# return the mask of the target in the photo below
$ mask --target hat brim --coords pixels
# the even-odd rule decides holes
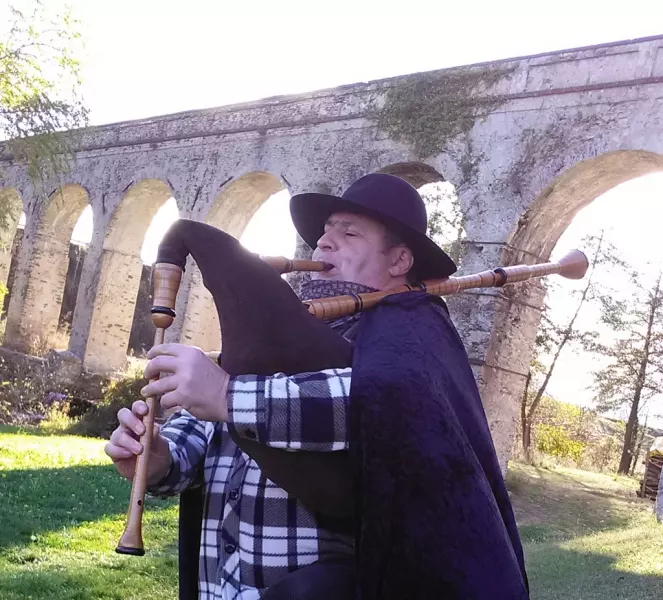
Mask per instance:
[[[340,212],[358,213],[372,218],[382,223],[390,229],[402,236],[403,240],[412,251],[415,259],[415,271],[419,279],[431,279],[447,277],[456,272],[457,266],[448,254],[427,236],[404,224],[378,212],[333,195],[317,193],[305,193],[292,196],[290,202],[290,210],[293,223],[300,236],[311,248],[315,248],[319,239],[323,234],[326,221],[333,213]]]

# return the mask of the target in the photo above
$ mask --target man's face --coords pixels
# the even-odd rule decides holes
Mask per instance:
[[[313,259],[329,263],[334,266],[331,270],[312,274],[313,279],[339,280],[353,282],[384,290],[394,284],[394,266],[398,248],[387,248],[386,236],[387,230],[382,224],[367,217],[351,213],[334,213],[327,221],[324,234],[320,238],[313,253]]]

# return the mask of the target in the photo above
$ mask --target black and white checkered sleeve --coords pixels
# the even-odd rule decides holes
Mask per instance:
[[[160,432],[168,440],[172,459],[171,468],[163,479],[148,489],[151,495],[164,496],[177,494],[191,485],[198,474],[200,466],[204,461],[208,443],[208,431],[209,423],[198,420],[186,411],[182,410],[172,416],[161,428]]]
[[[343,369],[332,369],[289,376],[278,374],[271,376],[258,376],[250,375],[231,377],[228,390],[229,427],[243,437],[256,440],[272,447],[292,450],[333,451],[348,449],[348,411],[352,368]]]

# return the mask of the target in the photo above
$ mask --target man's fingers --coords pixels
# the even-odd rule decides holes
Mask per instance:
[[[163,394],[160,400],[160,403],[163,409],[169,409],[182,406],[183,398],[181,394],[176,390]]]
[[[175,390],[178,385],[178,380],[176,376],[171,376],[169,377],[165,377],[152,382],[142,388],[141,393],[146,398],[162,395]]]
[[[144,372],[144,376],[147,380],[158,377],[160,373],[175,373],[180,363],[177,357],[170,355],[158,355],[148,363]]]
[[[115,431],[127,430],[133,433],[138,436],[143,435],[145,428],[140,417],[136,416],[132,411],[127,408],[122,408],[118,413],[118,420],[121,427]]]
[[[104,449],[106,454],[110,457],[113,462],[120,460],[131,458],[135,454],[125,448],[124,448],[117,445],[112,442],[108,442]]]
[[[121,429],[116,429],[111,436],[110,443],[119,448],[127,451],[133,454],[140,454],[143,450],[143,445],[128,432]]]
[[[146,358],[149,360],[156,358],[158,356],[168,355],[171,356],[179,356],[182,352],[186,350],[186,346],[181,344],[171,343],[167,343],[154,346],[147,352]]]
[[[149,411],[148,407],[145,401],[141,400],[136,400],[132,405],[132,411],[135,415],[139,415],[143,417],[147,415]]]

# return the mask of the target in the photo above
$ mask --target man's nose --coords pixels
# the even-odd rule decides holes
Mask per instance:
[[[334,251],[336,247],[333,234],[329,231],[327,231],[318,239],[317,243],[317,247],[321,250]]]

